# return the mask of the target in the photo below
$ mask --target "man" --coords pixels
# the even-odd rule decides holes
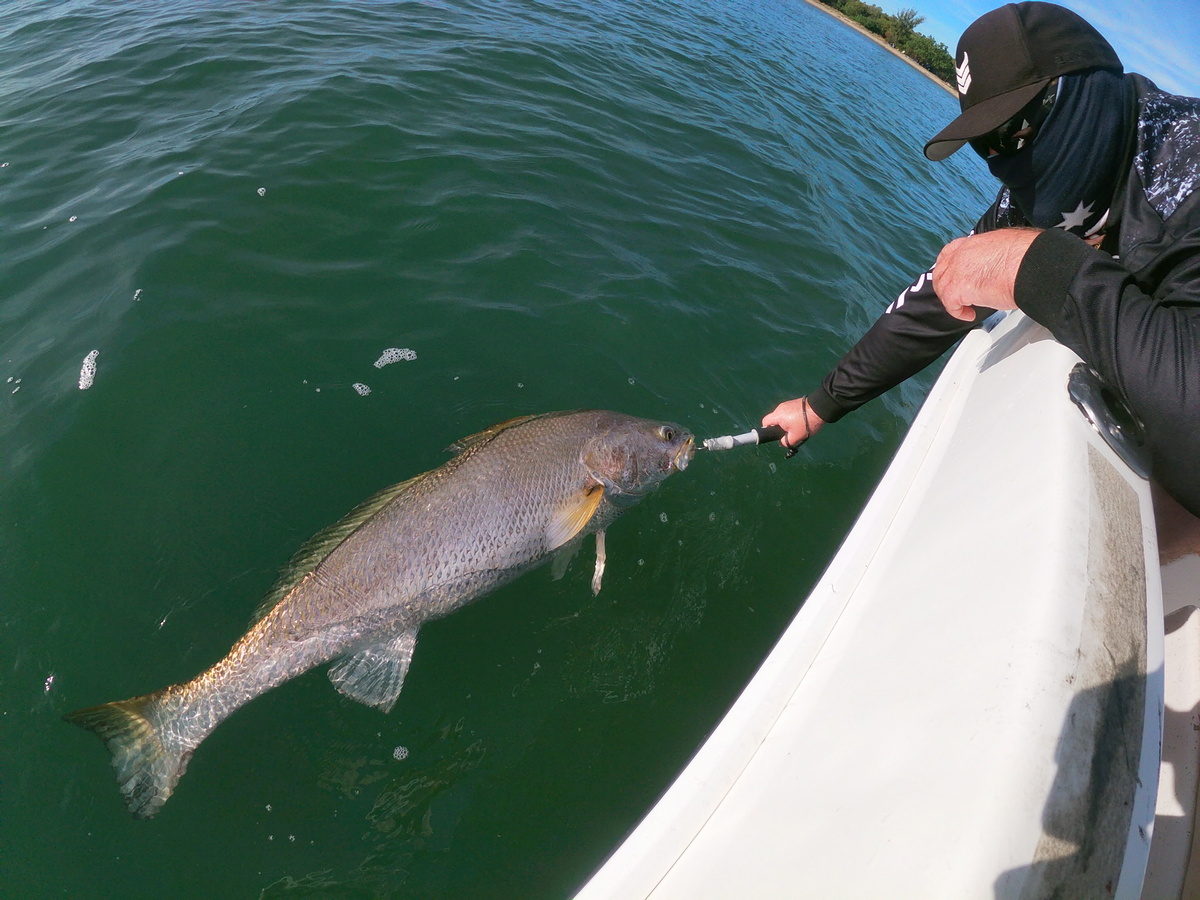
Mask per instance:
[[[940,252],[934,267],[906,290],[810,395],[782,403],[762,420],[786,429],[785,445],[795,447],[823,427],[921,370],[994,310],[1020,308],[1101,373],[1123,396],[1145,424],[1155,480],[1195,517],[1200,511],[1200,100],[1165,94],[1140,75],[1127,74],[1109,43],[1077,14],[1048,2],[1009,4],[982,16],[962,34],[956,58],[962,114],[925,145],[925,155],[936,162],[969,143],[1004,186],[970,236],[953,241]]]

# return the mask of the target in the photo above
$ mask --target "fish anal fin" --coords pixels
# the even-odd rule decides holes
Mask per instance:
[[[603,486],[597,483],[587,486],[571,495],[558,509],[551,519],[546,534],[548,551],[558,549],[580,534],[596,513],[604,495]]]
[[[403,632],[385,641],[367,646],[337,661],[329,670],[329,678],[337,690],[350,698],[366,705],[376,707],[386,713],[390,711],[398,697],[411,662],[418,631],[414,628]]]

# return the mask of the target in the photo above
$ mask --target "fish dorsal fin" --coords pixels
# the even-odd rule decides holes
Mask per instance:
[[[566,544],[580,533],[592,519],[598,509],[604,494],[603,486],[597,483],[585,487],[571,495],[556,511],[551,520],[546,532],[547,550],[554,550]]]
[[[423,479],[429,473],[423,473],[416,477],[381,490],[355,508],[341,519],[319,532],[300,548],[281,572],[279,578],[260,604],[253,617],[253,622],[259,621],[312,572],[339,546],[372,517],[391,501]]]
[[[493,425],[482,431],[457,440],[446,448],[447,452],[459,454],[478,445],[486,444],[501,432],[535,419],[542,418],[549,414],[538,414],[515,417]]]
[[[354,700],[369,706],[374,706],[386,713],[390,711],[398,697],[411,661],[417,636],[417,629],[413,628],[382,642],[368,646],[336,662],[329,670],[329,678],[338,691]]]

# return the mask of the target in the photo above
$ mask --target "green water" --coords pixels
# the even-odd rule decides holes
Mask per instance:
[[[302,542],[379,488],[440,464],[451,441],[515,414],[593,406],[682,422],[702,437],[740,430],[813,384],[947,239],[969,226],[988,198],[982,163],[967,159],[931,166],[918,148],[955,110],[954,98],[878,47],[799,0],[334,4],[300,0],[252,5],[10,1],[0,11],[0,816],[0,894],[16,897],[563,897],[580,884],[658,796],[742,688],[836,550],[930,385],[926,375],[828,430],[788,463],[776,447],[702,456],[610,530],[604,591],[592,599],[588,558],[556,582],[542,569],[423,631],[405,689],[390,716],[345,700],[318,669],[260,698],[229,719],[200,747],[173,798],[152,822],[128,817],[100,742],[59,719],[67,711],[187,680],[226,653],[281,566]],[[410,349],[416,358],[374,366],[387,348]],[[95,350],[94,383],[80,390],[81,366]]]

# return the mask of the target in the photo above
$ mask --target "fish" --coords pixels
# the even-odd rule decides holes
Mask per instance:
[[[380,491],[305,544],[290,561],[260,605],[250,627],[224,658],[192,680],[144,695],[70,712],[63,718],[97,734],[106,744],[127,809],[137,818],[152,818],[171,796],[198,745],[230,714],[261,694],[317,666],[333,661],[327,674],[337,690],[354,700],[390,713],[400,693],[412,659],[420,626],[478,599],[557,555],[573,554],[586,534],[596,534],[596,562],[591,589],[598,594],[605,565],[605,528],[674,471],[684,470],[696,449],[693,434],[679,426],[597,409],[524,416],[496,424],[446,448],[455,455],[441,466]]]

